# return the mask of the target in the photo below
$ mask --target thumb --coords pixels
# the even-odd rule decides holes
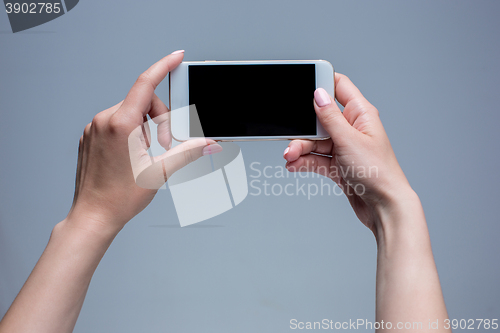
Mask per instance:
[[[352,130],[352,127],[342,113],[332,97],[322,88],[318,88],[314,93],[314,107],[318,118],[323,127],[329,134],[333,142],[337,144],[341,144],[348,141],[348,137]]]
[[[153,189],[159,189],[174,173],[203,156],[217,153],[222,151],[222,147],[213,140],[200,138],[183,142],[182,144],[178,145],[159,156],[155,157],[153,162],[136,177],[136,184],[142,188]]]
[[[202,138],[185,141],[181,144],[176,146],[157,158],[159,161],[163,160],[165,165],[165,170],[167,174],[168,178],[174,173],[203,156],[217,153],[222,151],[224,149],[213,140]]]

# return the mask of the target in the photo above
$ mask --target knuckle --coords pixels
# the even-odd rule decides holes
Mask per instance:
[[[85,126],[84,131],[82,136],[82,140],[84,137],[88,137],[89,133],[90,135],[91,126],[92,128],[92,123],[89,123]]]
[[[144,85],[153,85],[150,76],[147,72],[143,72],[138,78],[136,82],[137,84]]]
[[[367,101],[365,100],[361,100],[357,102],[357,107],[360,111],[359,115],[362,116],[368,115],[369,116],[374,116],[379,117],[379,110]]]
[[[128,127],[124,120],[120,117],[113,115],[109,120],[108,125],[109,131],[112,133],[120,133],[126,130]]]
[[[331,109],[323,110],[326,111],[322,113],[323,122],[327,124],[332,124],[340,119],[339,118],[339,117],[343,117],[343,114],[339,112],[335,112],[335,111]]]
[[[93,119],[91,124],[94,126],[99,127],[103,126],[106,120],[104,119],[106,118],[104,112],[99,112],[101,113],[96,114]]]

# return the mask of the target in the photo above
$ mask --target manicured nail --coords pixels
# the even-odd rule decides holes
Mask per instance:
[[[214,154],[222,151],[223,150],[222,146],[221,146],[217,144],[211,144],[213,145],[209,145],[205,147],[204,147],[202,152],[203,154],[203,156]]]
[[[186,51],[182,50],[178,50],[171,53],[172,54],[178,54],[183,53]]]
[[[283,154],[284,158],[289,151],[290,149],[291,148],[287,147],[284,152]]]
[[[322,88],[318,88],[314,93],[314,97],[317,105],[320,107],[326,106],[332,103],[330,97],[326,91]]]

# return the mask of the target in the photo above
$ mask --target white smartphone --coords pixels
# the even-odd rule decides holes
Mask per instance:
[[[185,141],[193,138],[204,137],[219,141],[275,140],[304,139],[321,140],[329,137],[316,116],[313,104],[314,92],[316,88],[323,88],[334,97],[334,68],[327,60],[290,60],[288,61],[209,61],[183,62],[169,75],[171,122],[172,137],[178,141]],[[189,110],[185,112],[176,112],[181,109]]]

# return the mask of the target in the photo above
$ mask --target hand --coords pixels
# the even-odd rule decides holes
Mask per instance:
[[[387,207],[399,196],[411,192],[411,188],[403,172],[398,163],[385,131],[380,120],[378,110],[368,102],[352,82],[344,75],[335,73],[335,94],[338,101],[344,108],[343,114],[332,97],[322,88],[317,89],[314,94],[314,107],[318,118],[325,129],[329,134],[331,139],[321,141],[299,140],[293,140],[285,151],[284,158],[288,161],[286,166],[290,172],[305,171],[315,172],[332,179],[344,192],[359,219],[376,234],[375,226],[379,219],[376,213],[378,208]],[[329,155],[324,156],[315,154]]]
[[[184,57],[182,52],[175,52],[153,65],[137,79],[124,101],[96,115],[91,123],[86,126],[80,141],[74,202],[65,222],[86,223],[76,227],[88,229],[101,228],[117,233],[129,220],[145,208],[153,198],[156,192],[174,172],[203,155],[214,153],[223,149],[212,140],[200,139],[188,141],[171,149],[170,112],[154,92],[158,84],[165,78],[168,73],[179,65]],[[150,138],[146,115],[150,116],[158,125],[158,141],[168,152],[152,160],[147,152]]]

